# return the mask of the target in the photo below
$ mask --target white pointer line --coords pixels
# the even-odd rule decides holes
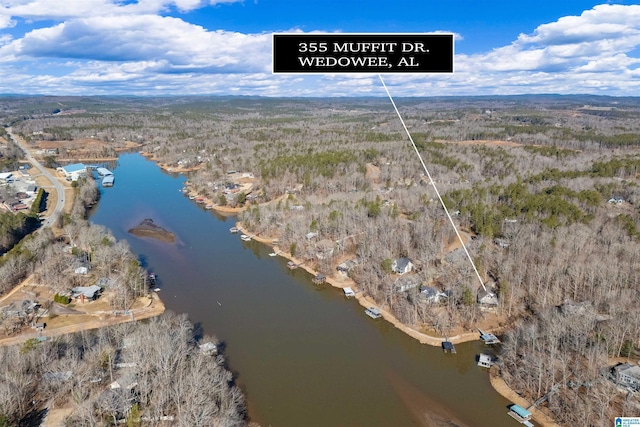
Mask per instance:
[[[418,157],[441,204],[466,254],[481,285],[485,292],[488,292],[478,271],[454,222],[434,182],[410,133],[407,128],[391,95],[381,75],[378,76],[386,92],[403,127]]]

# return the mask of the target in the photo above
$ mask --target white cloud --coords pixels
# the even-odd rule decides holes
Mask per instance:
[[[243,0],[139,0],[134,3],[125,4],[118,0],[62,0],[58,1],[46,0],[6,0],[0,3],[0,25],[2,16],[11,17],[18,17],[31,20],[60,20],[78,18],[105,16],[140,14],[154,14],[175,8],[183,13],[209,5],[238,2]]]
[[[0,12],[0,29],[10,28],[14,26],[15,26],[16,22],[14,20],[13,21],[9,15],[5,15]]]
[[[270,66],[271,34],[245,34],[221,31],[208,31],[202,27],[187,23],[178,18],[149,15],[128,15],[115,17],[93,17],[70,20],[55,26],[31,31],[23,37],[0,48],[0,61],[16,61],[27,58],[67,58],[117,62],[138,61],[152,61],[157,65],[149,71],[162,72],[183,72],[190,71],[213,72],[246,72],[267,70]]]
[[[250,34],[206,29],[178,18],[157,15],[168,8],[186,11],[212,4],[231,2],[236,0],[140,0],[136,3],[122,4],[112,0],[68,0],[61,2],[46,0],[0,0],[0,25],[11,17],[26,19],[49,19],[59,17],[59,24],[33,30],[20,37],[0,36],[0,91],[57,94],[231,94],[277,96],[332,96],[385,95],[375,75],[271,75],[271,33]],[[468,95],[538,93],[603,93],[615,95],[640,95],[640,6],[600,5],[577,16],[568,16],[539,26],[530,34],[522,34],[510,44],[484,53],[470,55],[458,54],[455,58],[455,75],[384,75],[385,81],[394,96]],[[457,40],[463,39],[461,34],[454,34]]]

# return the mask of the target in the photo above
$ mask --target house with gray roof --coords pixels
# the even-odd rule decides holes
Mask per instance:
[[[413,270],[414,265],[411,259],[404,257],[394,260],[391,267],[393,272],[400,275],[405,274]]]

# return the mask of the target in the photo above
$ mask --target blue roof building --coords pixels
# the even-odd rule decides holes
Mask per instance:
[[[87,169],[85,164],[79,163],[75,163],[77,164],[72,164],[65,166],[57,168],[57,171],[63,174],[65,177],[75,181],[80,176],[85,175]]]
[[[508,414],[520,422],[523,423],[526,421],[530,420],[532,416],[531,412],[530,412],[521,406],[516,404],[514,404],[510,406],[510,410]]]

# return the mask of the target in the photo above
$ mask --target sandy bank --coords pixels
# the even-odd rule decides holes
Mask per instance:
[[[367,308],[371,306],[379,307],[381,313],[383,318],[402,331],[423,344],[435,346],[441,346],[444,338],[430,335],[416,330],[400,322],[392,313],[385,309],[381,308],[370,297],[366,296],[359,290],[356,282],[348,278],[340,280],[333,277],[327,277],[326,282],[334,287],[342,289],[346,287],[351,287],[356,294],[356,298],[362,307]],[[297,264],[313,276],[319,273],[303,261],[294,257],[289,253],[274,245],[274,252],[283,257]],[[479,340],[479,332],[467,332],[458,334],[448,338],[454,343],[460,343]],[[242,222],[237,222],[236,227],[243,233],[252,236],[252,240],[272,246],[274,237],[255,236],[243,226]]]
[[[556,423],[553,419],[541,410],[537,408],[528,408],[532,403],[521,396],[507,385],[505,381],[499,376],[497,367],[495,366],[490,369],[490,381],[493,388],[501,395],[512,402],[528,409],[531,413],[536,423],[543,427],[562,427]]]
[[[387,310],[382,308],[369,297],[359,291],[356,282],[349,278],[339,280],[333,277],[327,277],[326,282],[337,288],[351,287],[356,294],[356,298],[362,307],[374,306],[378,307],[384,319],[400,330],[423,344],[440,347],[445,338],[430,335],[416,330],[402,323],[392,314]],[[279,255],[299,265],[303,269],[314,276],[319,273],[314,270],[303,261],[292,256],[277,246],[273,246],[273,241],[276,237],[254,235],[244,227],[241,222],[237,222],[236,227],[244,234],[252,236],[252,240],[271,246]],[[530,406],[530,402],[520,396],[513,390],[509,388],[503,379],[498,376],[495,366],[491,371],[490,378],[493,388],[501,395],[507,399],[526,408]],[[561,427],[552,418],[537,408],[532,408],[531,411],[535,422],[544,427]],[[479,340],[479,332],[463,332],[448,338],[452,343],[461,343]]]
[[[128,230],[127,232],[133,235],[140,237],[147,237],[169,243],[175,243],[176,239],[175,234],[155,224],[152,219],[146,217],[141,223],[134,227]]]

